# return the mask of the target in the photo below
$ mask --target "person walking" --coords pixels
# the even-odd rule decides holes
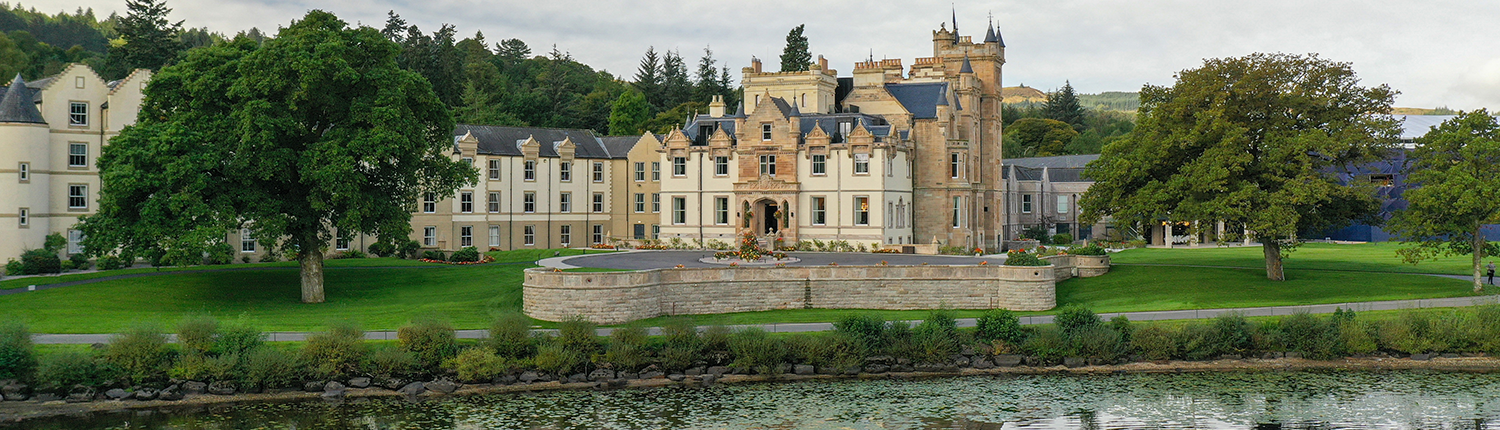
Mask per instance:
[[[1488,282],[1490,285],[1494,285],[1494,278],[1496,269],[1496,265],[1492,259],[1487,266],[1487,270]]]

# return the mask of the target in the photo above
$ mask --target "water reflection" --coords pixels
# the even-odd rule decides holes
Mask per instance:
[[[795,382],[605,391],[580,391],[476,396],[416,402],[388,399],[338,404],[307,402],[225,406],[189,411],[115,413],[23,423],[21,429],[595,429],[719,428],[774,429],[1107,429],[1130,428],[1159,429],[1197,428],[1224,429],[1483,429],[1500,427],[1500,374],[1405,372],[1248,372],[1244,373],[1005,376],[908,380]]]

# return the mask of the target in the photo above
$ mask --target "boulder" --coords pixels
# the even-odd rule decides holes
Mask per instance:
[[[976,354],[972,346],[968,345],[961,346],[960,355],[971,356]]]
[[[402,394],[410,396],[414,396],[419,395],[426,391],[425,383],[419,382],[412,382],[403,386],[397,391]]]
[[[357,377],[349,379],[348,387],[353,388],[368,388],[371,384],[371,378],[365,377]]]
[[[112,400],[122,400],[130,397],[133,395],[131,393],[125,390],[117,388],[107,390],[104,394],[107,399]]]
[[[533,371],[526,371],[519,375],[517,379],[519,382],[528,384],[540,380],[540,376],[537,372]]]
[[[571,383],[588,382],[588,375],[584,373],[577,373],[570,376],[568,376],[565,382],[567,383]]]
[[[865,364],[874,364],[889,365],[893,364],[897,361],[889,356],[873,356],[865,359]]]
[[[660,371],[648,371],[646,372],[642,372],[639,377],[641,379],[653,379],[666,377],[664,373]]]
[[[6,401],[20,401],[28,399],[29,387],[30,386],[12,381],[0,387],[0,396]]]
[[[343,398],[346,394],[346,386],[341,383],[334,381],[324,385],[324,390],[320,396],[325,399],[334,399]]]
[[[608,381],[608,385],[611,387],[624,387],[628,385],[628,380],[624,379],[616,379]]]
[[[860,366],[850,366],[842,370],[844,371],[841,373],[844,375],[856,375],[860,374],[864,369]]]
[[[69,393],[65,399],[66,403],[76,403],[89,402],[93,401],[96,395],[95,389],[91,387],[80,385],[76,385],[69,390]]]
[[[1411,354],[1410,359],[1418,361],[1426,361],[1430,360],[1433,356],[1433,354]]]
[[[170,385],[159,392],[157,397],[161,400],[172,401],[181,400],[184,396],[179,385]]]
[[[1087,360],[1083,358],[1079,357],[1068,357],[1064,359],[1064,366],[1071,368],[1081,367],[1087,364]]]
[[[685,381],[686,375],[682,374],[671,374],[666,377],[673,382],[680,382]]]
[[[497,377],[493,382],[497,384],[508,385],[514,384],[518,382],[518,377],[515,375],[503,375],[505,376]]]
[[[430,390],[444,394],[450,394],[456,391],[460,386],[459,384],[445,379],[442,379],[434,381],[425,384],[425,387]]]
[[[994,367],[994,364],[987,359],[983,358],[978,358],[972,362],[972,367],[976,369],[989,369]]]
[[[622,372],[618,373],[618,379],[632,380],[640,378],[638,373],[634,372]]]
[[[1020,355],[998,355],[994,357],[994,365],[998,367],[1015,367],[1021,365],[1024,360],[1024,357]]]
[[[793,366],[789,363],[783,363],[778,365],[776,370],[776,374],[791,374],[794,370]]]
[[[915,370],[914,367],[909,364],[903,363],[899,363],[891,366],[891,371],[896,372],[912,372]]]
[[[722,366],[712,366],[707,368],[705,372],[708,374],[719,376],[729,373],[729,368]]]
[[[144,401],[148,401],[156,399],[159,395],[159,391],[155,389],[151,388],[143,388],[134,392],[133,397],[136,400]]]
[[[704,385],[710,385],[714,383],[719,378],[718,374],[709,373],[701,376],[699,381]]]
[[[207,389],[208,393],[216,395],[232,395],[236,392],[236,388],[232,383],[225,381],[218,381],[208,385]]]
[[[870,365],[864,366],[864,371],[868,373],[875,374],[882,374],[888,372],[890,368],[890,366],[878,364],[874,364]]]
[[[345,385],[336,381],[332,381],[327,383],[324,387],[324,392],[333,391],[344,391],[348,388]]]
[[[605,369],[601,368],[589,373],[588,380],[593,381],[604,381],[612,379],[615,379],[616,375],[614,371],[610,369]]]
[[[684,372],[685,375],[690,376],[699,376],[705,373],[704,372],[705,368],[700,366],[701,367],[695,367],[687,369]]]
[[[396,378],[392,377],[384,380],[380,385],[385,388],[391,390],[398,390],[408,385],[408,382],[400,378]]]
[[[932,372],[936,373],[943,372],[951,372],[956,370],[956,368],[950,365],[939,364],[935,363],[921,363],[914,366],[916,372]]]
[[[794,370],[793,373],[800,375],[811,375],[815,373],[815,367],[811,365],[801,364],[793,366]]]
[[[971,360],[968,356],[959,355],[952,358],[952,363],[956,366],[961,368],[965,367],[969,367],[971,364]]]
[[[56,394],[52,393],[36,393],[32,400],[39,402],[50,402],[54,401],[63,400],[63,398]]]
[[[208,384],[202,382],[192,381],[188,381],[181,384],[181,389],[184,394],[201,394],[206,393]]]
[[[325,391],[326,387],[329,383],[324,381],[308,381],[303,384],[303,390],[307,392],[321,392]]]
[[[820,374],[829,375],[835,375],[840,373],[839,369],[831,366],[818,366],[816,369],[816,373]]]

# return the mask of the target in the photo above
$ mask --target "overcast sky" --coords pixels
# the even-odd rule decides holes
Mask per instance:
[[[1254,0],[1019,1],[957,2],[959,32],[982,40],[987,14],[992,13],[1008,46],[1003,85],[1054,89],[1068,79],[1080,92],[1135,91],[1144,83],[1171,84],[1174,72],[1200,65],[1204,58],[1235,56],[1256,52],[1318,53],[1329,59],[1351,63],[1366,85],[1385,83],[1400,91],[1396,106],[1500,109],[1500,40],[1495,23],[1500,21],[1500,1]],[[629,78],[646,47],[678,50],[694,64],[707,45],[736,77],[753,54],[774,70],[788,29],[805,22],[813,54],[826,56],[841,75],[848,75],[854,62],[869,56],[906,60],[931,55],[931,31],[950,19],[950,2],[922,0],[828,1],[783,0],[721,1],[455,0],[168,0],[173,20],[230,34],[255,26],[270,33],[314,8],[329,10],[349,22],[382,27],[389,9],[428,32],[450,22],[464,38],[482,30],[490,42],[517,37],[542,54],[554,44],[582,62]],[[34,0],[25,4],[50,13],[90,6],[102,17],[124,9],[124,0]]]

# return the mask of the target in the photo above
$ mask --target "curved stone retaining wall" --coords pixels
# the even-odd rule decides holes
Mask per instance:
[[[599,324],[613,324],[666,315],[708,314],[802,308],[903,310],[940,308],[975,309],[1001,308],[1022,311],[1048,310],[1056,306],[1055,282],[1074,276],[1096,276],[1108,271],[1108,257],[1102,257],[1102,269],[1094,265],[1085,270],[1075,264],[1074,256],[1047,257],[1053,265],[1032,267],[994,265],[978,266],[868,266],[749,267],[659,269],[624,272],[558,272],[542,268],[527,269],[523,286],[524,312],[538,320],[559,321],[579,315]]]

